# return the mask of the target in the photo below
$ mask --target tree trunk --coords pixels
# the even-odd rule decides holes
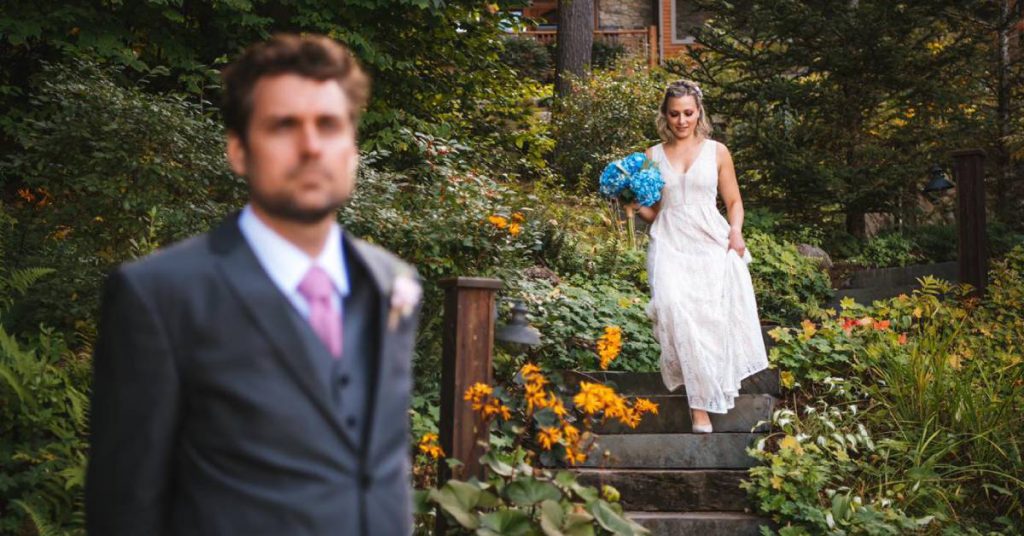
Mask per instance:
[[[1006,141],[1012,127],[1010,110],[1011,106],[1011,94],[1010,57],[1009,44],[1012,27],[1010,8],[1011,0],[1001,0],[999,18],[997,24],[997,47],[996,51],[997,81],[996,98],[997,102],[996,117],[997,136],[995,156],[996,196],[995,211],[1001,221],[1007,222],[1011,219],[1011,208],[1013,173],[1009,149]]]
[[[559,2],[558,15],[556,73],[556,88],[558,96],[565,96],[569,91],[571,87],[568,74],[583,76],[591,61],[591,52],[593,40],[594,22],[594,0],[563,0]]]

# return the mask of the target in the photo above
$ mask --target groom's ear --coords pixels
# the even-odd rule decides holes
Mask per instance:
[[[232,131],[228,131],[227,135],[226,156],[232,170],[239,176],[246,176],[247,172],[247,151],[245,143],[242,138]]]

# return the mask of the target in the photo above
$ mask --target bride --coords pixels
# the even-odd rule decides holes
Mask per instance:
[[[648,158],[657,164],[665,182],[660,202],[651,207],[634,206],[639,216],[651,224],[647,265],[652,298],[647,310],[661,348],[660,365],[664,383],[670,391],[685,385],[694,433],[709,433],[713,430],[708,412],[723,414],[733,407],[742,379],[768,367],[751,280],[747,267],[751,259],[742,235],[744,212],[731,155],[726,146],[709,138],[712,128],[704,107],[702,91],[697,84],[683,79],[667,86],[656,123],[663,142],[645,151]],[[716,192],[722,199],[727,210],[728,222],[716,207]]]

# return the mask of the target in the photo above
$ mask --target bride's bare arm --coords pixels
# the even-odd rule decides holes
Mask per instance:
[[[719,172],[719,192],[725,204],[730,228],[729,235],[729,247],[741,255],[745,252],[745,245],[742,235],[742,229],[744,218],[744,211],[731,154],[724,144],[719,144],[718,150]]]

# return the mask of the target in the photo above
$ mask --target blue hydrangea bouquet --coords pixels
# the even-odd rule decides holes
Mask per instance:
[[[651,206],[659,201],[661,197],[661,191],[664,184],[658,166],[642,153],[637,152],[615,161],[607,165],[599,180],[599,190],[602,195],[617,200],[625,206],[627,215],[628,240],[631,247],[635,247],[634,215],[632,205],[634,201],[645,207]]]

